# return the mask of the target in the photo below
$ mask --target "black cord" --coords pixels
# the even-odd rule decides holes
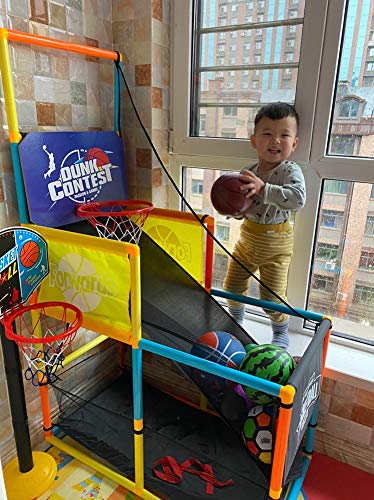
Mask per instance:
[[[289,304],[273,290],[269,286],[264,283],[253,273],[248,269],[234,256],[229,252],[226,248],[203,223],[198,214],[194,210],[182,193],[165,166],[154,145],[140,117],[121,67],[117,66],[121,74],[130,100],[137,118],[144,133],[151,147],[151,148],[165,173],[180,197],[198,222],[200,223],[206,232],[223,251],[231,258],[245,271],[259,283],[264,288],[277,298],[282,303],[286,306],[297,316],[312,323],[319,324],[316,322],[307,318],[300,313]]]

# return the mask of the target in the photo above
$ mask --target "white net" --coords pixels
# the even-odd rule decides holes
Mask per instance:
[[[142,233],[142,228],[153,206],[150,202],[136,201],[124,201],[122,202],[111,202],[95,203],[89,204],[79,207],[78,215],[85,218],[95,227],[97,232],[100,237],[108,239],[113,239],[130,243],[138,244]]]
[[[58,369],[63,366],[63,362],[65,358],[64,353],[74,339],[77,331],[82,322],[82,315],[76,307],[66,303],[56,303],[52,305],[47,303],[23,307],[3,318],[7,337],[16,342],[22,351],[27,363],[25,371],[25,378],[32,381],[33,385],[42,385],[53,382],[58,378],[57,373]]]

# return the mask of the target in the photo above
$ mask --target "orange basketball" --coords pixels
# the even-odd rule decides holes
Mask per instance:
[[[38,244],[34,241],[29,241],[25,243],[21,249],[20,256],[20,260],[22,265],[27,268],[31,267],[37,262],[39,255],[40,252]]]
[[[99,167],[110,163],[110,161],[107,155],[101,148],[95,147],[94,148],[90,148],[85,155],[85,161],[96,159],[96,166]]]

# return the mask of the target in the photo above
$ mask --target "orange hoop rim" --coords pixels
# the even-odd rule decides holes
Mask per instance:
[[[18,344],[46,344],[55,341],[59,341],[69,337],[76,333],[77,329],[82,325],[83,319],[83,315],[80,309],[71,303],[52,301],[50,302],[45,302],[28,305],[21,305],[12,311],[4,314],[2,319],[5,329],[6,336],[9,340],[13,340]],[[68,328],[61,334],[37,338],[30,338],[14,333],[12,326],[13,322],[20,316],[29,311],[33,311],[50,308],[51,307],[60,307],[65,310],[70,310],[74,312],[76,316],[75,318]]]
[[[149,213],[154,207],[153,203],[143,200],[116,200],[114,201],[92,202],[78,206],[76,210],[76,215],[80,217],[92,217],[115,216],[127,216],[136,214]],[[132,209],[117,210],[107,211],[102,211],[101,208],[106,207],[117,207],[122,205],[128,207],[136,207]]]

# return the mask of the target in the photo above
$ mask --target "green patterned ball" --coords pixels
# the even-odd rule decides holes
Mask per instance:
[[[249,350],[243,360],[239,368],[243,372],[283,385],[287,383],[296,365],[291,355],[281,347],[269,344],[264,345],[256,345]],[[267,405],[275,401],[273,397],[263,392],[244,385],[243,389],[250,399],[254,402],[261,405]]]

